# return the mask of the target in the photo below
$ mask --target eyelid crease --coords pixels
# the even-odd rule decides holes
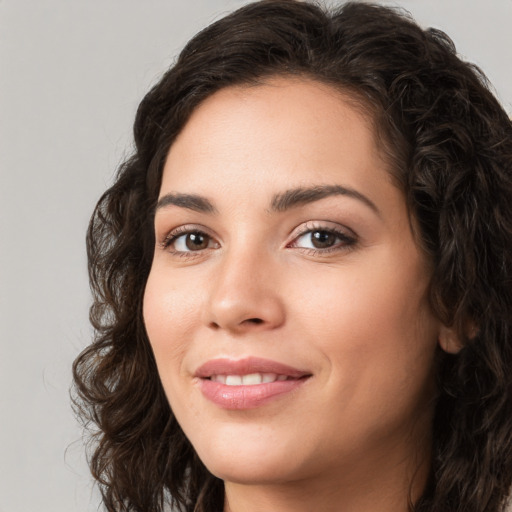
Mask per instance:
[[[351,238],[358,239],[358,235],[350,228],[348,227],[332,221],[307,221],[306,223],[302,224],[294,229],[291,233],[290,237],[296,238],[311,231],[323,231],[332,232],[338,234],[347,238]]]
[[[342,232],[337,231],[333,230],[323,230],[317,229],[315,230],[308,230],[294,238],[293,242],[303,237],[308,234],[315,233],[315,232],[326,233],[334,235],[338,238],[346,242],[347,243],[352,243],[356,241],[355,238],[349,236]]]

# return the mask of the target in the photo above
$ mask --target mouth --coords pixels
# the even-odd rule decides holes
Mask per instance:
[[[209,380],[228,386],[247,386],[271,383],[278,381],[297,380],[287,375],[272,373],[250,373],[252,374],[238,375],[212,375]]]
[[[255,385],[280,381],[301,379],[307,376],[311,376],[311,372],[293,367],[273,360],[251,357],[238,360],[224,358],[213,359],[207,362],[197,369],[194,376],[203,379],[208,379],[228,386]]]
[[[251,409],[259,407],[280,396],[296,391],[312,376],[311,372],[298,369],[270,360],[250,357],[242,360],[220,359],[211,360],[203,365],[196,371],[194,376],[198,379],[200,390],[206,398],[221,408],[230,410]]]

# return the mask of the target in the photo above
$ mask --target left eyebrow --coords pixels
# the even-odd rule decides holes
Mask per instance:
[[[321,185],[307,188],[301,187],[285,191],[274,196],[271,202],[271,210],[279,212],[283,212],[292,208],[317,201],[327,197],[338,195],[347,196],[358,200],[367,206],[379,216],[381,215],[377,206],[367,197],[354,189],[338,185]]]

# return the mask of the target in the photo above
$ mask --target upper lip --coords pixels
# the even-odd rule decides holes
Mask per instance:
[[[310,372],[299,369],[271,360],[253,357],[248,357],[243,359],[235,360],[227,358],[220,358],[209,360],[197,369],[194,376],[200,378],[208,378],[214,375],[246,375],[256,373],[272,373],[280,375],[284,375],[294,378],[299,378],[311,375]]]

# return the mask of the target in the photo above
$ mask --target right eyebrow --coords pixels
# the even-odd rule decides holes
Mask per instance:
[[[193,194],[170,193],[161,197],[158,201],[154,212],[171,205],[172,205],[202,213],[207,213],[214,214],[218,213],[217,210],[211,202],[206,198],[202,196]]]

